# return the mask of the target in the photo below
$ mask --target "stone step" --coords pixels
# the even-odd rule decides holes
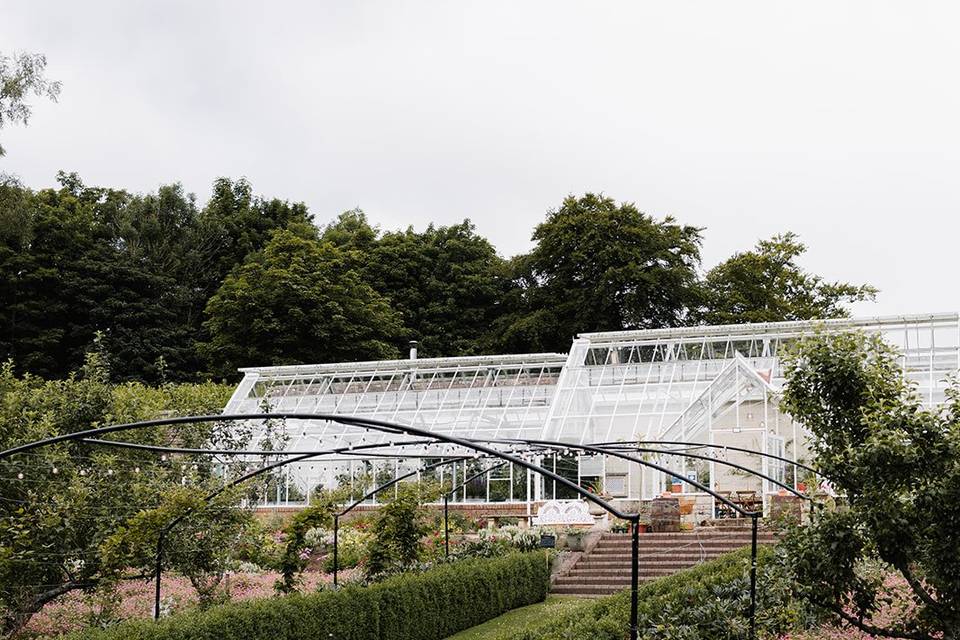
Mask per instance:
[[[750,545],[752,534],[750,530],[737,528],[720,531],[709,531],[642,534],[638,539],[639,547],[638,578],[644,582],[663,577]],[[555,593],[597,597],[618,592],[629,587],[631,579],[631,534],[612,534],[606,533],[589,552],[584,554],[567,572],[556,579],[551,590]],[[758,544],[774,544],[778,536],[767,531],[758,533]]]
[[[746,548],[750,545],[737,545],[693,544],[678,547],[638,548],[638,555],[642,557],[645,556],[678,554],[678,555],[704,552],[725,553],[740,549]],[[592,550],[589,555],[619,557],[630,557],[633,551],[628,547],[625,548],[605,548]]]
[[[681,556],[672,554],[661,556],[641,556],[637,559],[639,564],[652,564],[675,563],[687,564],[699,561],[703,559],[711,559],[719,557],[725,554],[706,554],[685,554]],[[629,566],[633,560],[630,556],[614,557],[598,557],[592,554],[584,558],[576,564],[577,567],[598,566]]]

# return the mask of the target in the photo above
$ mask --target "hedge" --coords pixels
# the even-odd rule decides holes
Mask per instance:
[[[641,637],[660,640],[735,640],[748,638],[749,571],[750,551],[746,548],[667,577],[640,585],[638,592],[638,617]],[[630,598],[627,590],[521,631],[507,629],[496,640],[621,640],[626,637],[629,622]],[[775,561],[775,551],[762,546],[759,550],[758,605],[757,619],[760,638],[776,638],[783,634],[813,626],[819,622],[819,617],[805,605],[792,599],[789,577],[783,571],[783,566]]]
[[[439,566],[424,572],[400,575],[368,587],[353,587],[304,595],[298,594],[225,604],[207,610],[179,613],[159,621],[130,621],[102,630],[88,630],[69,636],[74,640],[316,640],[332,638],[338,640],[439,640],[498,616],[510,610],[545,600],[549,584],[550,564],[541,551],[486,559],[465,560]]]

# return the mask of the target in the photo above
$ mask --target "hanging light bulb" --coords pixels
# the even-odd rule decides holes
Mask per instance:
[[[18,472],[17,476],[18,480],[22,480],[24,478],[24,474],[22,472]]]
[[[52,469],[52,473],[56,476],[59,472],[58,468],[55,465]]]

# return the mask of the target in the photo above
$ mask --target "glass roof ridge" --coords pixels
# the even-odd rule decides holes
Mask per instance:
[[[715,325],[700,325],[680,327],[580,333],[577,338],[588,340],[593,345],[612,342],[678,338],[692,338],[761,335],[767,334],[809,332],[819,327],[836,328],[878,328],[888,326],[936,323],[951,324],[960,323],[960,312],[943,312],[937,313],[868,316],[845,318]]]
[[[242,373],[247,374],[255,373],[264,376],[275,376],[336,373],[340,372],[357,373],[396,370],[427,369],[457,367],[478,367],[504,365],[519,365],[564,364],[567,359],[567,354],[555,353],[531,353],[527,354],[514,354],[425,358],[364,361],[270,366],[262,367],[246,367],[237,369]]]

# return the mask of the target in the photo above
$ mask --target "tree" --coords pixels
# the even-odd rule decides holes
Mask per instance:
[[[812,432],[817,468],[844,498],[845,507],[819,515],[810,526],[792,532],[786,544],[802,595],[853,626],[874,635],[921,640],[960,638],[960,531],[957,506],[960,495],[960,383],[953,381],[944,408],[924,409],[913,387],[904,380],[899,355],[878,336],[845,333],[815,336],[801,341],[785,362],[787,382],[782,406]],[[888,572],[899,573],[905,582],[906,596],[888,588],[883,579]],[[898,604],[890,621],[877,622],[877,613],[891,599]],[[871,570],[878,565],[887,571]]]
[[[61,82],[45,79],[46,57],[41,54],[20,53],[12,56],[0,55],[0,129],[8,122],[27,124],[32,113],[32,108],[26,100],[31,92],[39,97],[45,97],[56,102],[61,89]],[[5,156],[5,149],[0,144],[0,157]]]
[[[491,336],[491,344],[507,350],[565,351],[576,333],[678,326],[686,322],[689,310],[698,303],[697,269],[700,259],[700,229],[678,225],[671,216],[659,221],[641,212],[631,203],[617,204],[612,198],[589,193],[581,197],[570,196],[535,229],[533,236],[536,246],[528,255],[516,258],[511,263],[514,287],[503,306],[516,310],[495,324]]]
[[[479,353],[481,339],[500,312],[500,304],[507,282],[503,275],[503,262],[490,242],[476,232],[475,226],[468,220],[449,226],[429,225],[422,233],[412,229],[383,233],[369,224],[364,213],[356,209],[345,213],[323,230],[323,239],[360,253],[359,267],[368,283],[390,301],[392,307],[400,314],[405,331],[402,339],[419,341],[420,354],[427,357],[471,355]]]
[[[301,226],[293,230],[277,231],[264,248],[226,278],[222,286],[207,304],[205,326],[211,338],[203,347],[212,365],[221,375],[233,376],[237,367],[388,358],[398,355],[394,344],[401,330],[398,318],[385,299],[365,283],[357,269],[355,254],[318,240],[312,227]]]
[[[173,490],[185,483],[193,492],[204,493],[219,483],[207,458],[184,456],[169,462],[147,451],[109,449],[80,442],[64,442],[0,460],[0,581],[0,636],[15,632],[46,604],[70,592],[109,589],[122,579],[143,577],[135,561],[137,557],[152,556],[157,538],[145,539],[145,547],[127,547],[127,556],[110,551],[109,540],[120,530],[137,526],[137,518],[163,506]],[[164,414],[208,414],[221,408],[231,392],[227,387],[211,384],[149,388],[139,384],[111,385],[99,356],[91,353],[82,371],[63,380],[45,381],[30,375],[18,377],[9,363],[0,368],[0,450],[49,436],[75,432],[97,425],[154,418]],[[224,425],[184,425],[127,432],[124,439],[142,443],[198,447],[207,443],[230,448],[244,447],[246,441]]]
[[[702,315],[706,324],[724,324],[768,322],[848,317],[849,313],[843,304],[873,299],[878,291],[869,285],[856,285],[840,282],[826,282],[819,276],[805,272],[797,263],[797,258],[807,250],[795,234],[788,232],[757,243],[754,250],[737,254],[710,270],[705,279],[705,305]]]
[[[212,294],[231,270],[242,263],[248,255],[263,248],[275,230],[286,228],[292,224],[310,224],[312,219],[303,203],[291,203],[277,199],[266,199],[254,196],[251,184],[244,178],[233,180],[221,177],[214,182],[212,196],[202,212],[201,222],[203,241],[208,258],[209,282],[213,288],[207,293]]]
[[[100,347],[109,357],[113,379],[152,382],[196,380],[204,369],[197,344],[203,340],[203,309],[228,272],[242,262],[248,251],[261,249],[273,230],[309,221],[305,206],[254,197],[247,181],[217,180],[212,200],[201,212],[194,197],[177,184],[161,186],[156,193],[134,195],[121,190],[86,186],[78,175],[59,172],[59,188],[30,191],[11,179],[0,180],[0,300],[0,356],[13,358],[22,369],[48,378],[63,377],[80,365],[96,334],[100,334]]]

